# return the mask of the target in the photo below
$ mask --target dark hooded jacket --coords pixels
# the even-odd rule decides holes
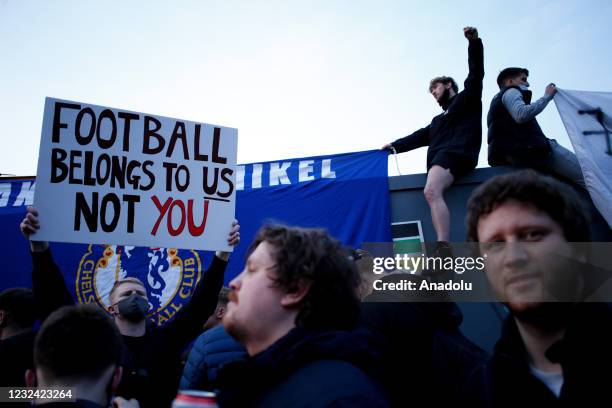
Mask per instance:
[[[362,304],[362,313],[363,325],[380,339],[382,368],[379,380],[388,395],[392,406],[396,407],[417,406],[452,406],[461,394],[463,383],[469,376],[487,357],[484,351],[464,336],[459,327],[463,319],[462,313],[455,303],[447,301],[410,301],[402,296],[403,292],[384,293],[378,290],[364,300]],[[385,277],[383,281],[390,282],[409,277],[418,281],[423,278],[414,275],[398,274]]]
[[[464,90],[460,92],[451,99],[448,106],[444,106],[444,112],[434,117],[429,125],[407,136],[394,141],[392,145],[399,153],[425,146],[429,146],[427,154],[427,170],[431,168],[433,159],[441,152],[461,157],[472,163],[474,169],[477,163],[482,140],[482,81],[484,76],[483,45],[480,38],[469,41],[468,53],[469,73],[464,84]]]
[[[221,407],[294,407],[387,407],[387,402],[381,390],[368,374],[375,371],[376,356],[369,335],[363,331],[349,332],[311,332],[302,328],[294,328],[286,335],[262,352],[245,360],[226,364],[220,370],[217,384],[219,389],[218,400]]]
[[[546,355],[551,362],[560,363],[562,367],[564,380],[559,398],[542,382],[530,373],[526,350],[514,319],[510,316],[505,322],[500,339],[496,345],[491,359],[476,370],[471,377],[465,390],[463,405],[473,407],[583,407],[608,406],[612,405],[612,398],[610,394],[610,367],[612,367],[612,353],[609,348],[612,343],[612,309],[608,303],[582,303],[575,306],[568,319],[568,324],[564,337],[547,350]]]

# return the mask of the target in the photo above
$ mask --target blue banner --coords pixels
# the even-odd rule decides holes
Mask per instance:
[[[261,226],[271,222],[308,227],[321,227],[348,246],[359,247],[365,242],[391,242],[390,203],[387,170],[387,152],[371,151],[239,165],[236,172],[237,203],[236,214],[241,226],[241,242],[232,255],[226,273],[226,284],[242,270],[248,246]],[[52,252],[75,299],[81,302],[94,302],[106,307],[110,289],[115,280],[128,276],[135,276],[145,282],[153,313],[152,320],[161,325],[171,318],[190,297],[192,289],[210,261],[211,253],[180,249],[126,247],[122,246],[52,243]],[[4,255],[0,257],[0,289],[19,286],[31,287],[31,262],[27,243],[19,231],[19,225],[25,214],[26,206],[32,204],[35,182],[33,178],[0,180],[0,244]]]

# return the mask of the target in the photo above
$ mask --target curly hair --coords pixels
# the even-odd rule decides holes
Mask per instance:
[[[441,83],[445,85],[450,83],[452,88],[456,94],[457,92],[458,94],[458,86],[455,80],[451,77],[443,76],[433,78],[430,82],[429,89],[430,94],[435,85],[439,83]]]
[[[347,252],[339,242],[331,237],[325,230],[290,227],[279,225],[270,225],[260,228],[249,250],[250,254],[263,240],[273,247],[273,256],[276,262],[276,272],[275,285],[287,292],[295,291],[300,283],[310,284],[309,289],[302,302],[301,308],[296,318],[296,325],[314,330],[349,330],[356,325],[359,313],[358,289],[360,282],[359,274],[354,263],[350,260]]]
[[[586,242],[590,241],[589,217],[582,201],[578,195],[572,188],[561,182],[550,177],[539,174],[532,170],[523,170],[494,177],[481,185],[474,191],[468,201],[466,223],[468,241],[475,242],[479,241],[477,228],[480,217],[490,213],[507,201],[513,200],[532,205],[546,213],[562,227],[566,241],[571,242]]]

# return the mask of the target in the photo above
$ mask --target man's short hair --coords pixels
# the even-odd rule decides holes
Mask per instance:
[[[331,237],[325,230],[290,227],[279,225],[269,225],[261,228],[251,246],[249,252],[253,251],[264,240],[273,247],[273,256],[276,262],[276,285],[287,292],[297,290],[299,283],[305,283],[311,285],[296,318],[296,325],[315,330],[344,330],[353,328],[357,323],[359,312],[359,301],[357,291],[360,281],[354,262],[349,259],[349,255],[339,242]]]
[[[35,339],[34,352],[34,366],[55,379],[73,379],[86,378],[95,379],[101,375],[111,366],[119,365],[122,348],[122,338],[116,326],[103,309],[93,305],[78,305],[76,306],[65,306],[52,313],[45,321]]]
[[[467,226],[468,241],[475,242],[479,241],[477,228],[480,217],[490,213],[509,200],[515,200],[525,204],[531,204],[539,210],[547,214],[563,229],[565,239],[569,242],[586,242],[590,241],[589,217],[582,201],[576,192],[569,186],[559,181],[531,170],[523,170],[494,177],[481,185],[474,191],[468,201],[466,222]]]
[[[454,79],[452,77],[442,76],[441,76],[433,78],[430,82],[429,89],[430,94],[433,88],[433,87],[439,83],[441,83],[445,85],[450,83],[452,88],[456,94],[457,92],[458,94],[458,86]]]
[[[509,67],[502,70],[499,74],[497,78],[497,83],[500,89],[504,87],[504,82],[508,79],[512,79],[520,75],[524,74],[529,77],[529,72],[526,68],[513,67]]]
[[[135,277],[128,277],[115,281],[109,293],[109,300],[112,299],[113,293],[117,290],[119,286],[125,283],[135,283],[141,285],[146,291],[146,287],[144,283],[139,279]]]
[[[218,296],[218,300],[217,307],[221,306],[225,306],[228,304],[229,300],[229,294],[231,291],[231,289],[225,286],[221,288],[221,289]]]
[[[10,288],[0,292],[0,310],[4,310],[5,314],[4,319],[6,326],[21,329],[31,329],[37,320],[36,308],[32,290],[28,288]]]

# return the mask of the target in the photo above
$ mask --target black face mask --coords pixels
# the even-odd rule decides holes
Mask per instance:
[[[445,89],[443,94],[439,100],[438,99],[438,103],[442,109],[446,111],[447,110],[450,103],[451,96],[450,95],[450,89]]]
[[[132,293],[130,296],[122,300],[116,304],[119,312],[125,319],[131,322],[138,322],[144,319],[148,310],[148,304],[147,300],[140,296],[136,294]]]
[[[528,90],[523,90],[525,91],[522,91],[525,103],[528,104],[530,104],[532,99],[532,92]]]

